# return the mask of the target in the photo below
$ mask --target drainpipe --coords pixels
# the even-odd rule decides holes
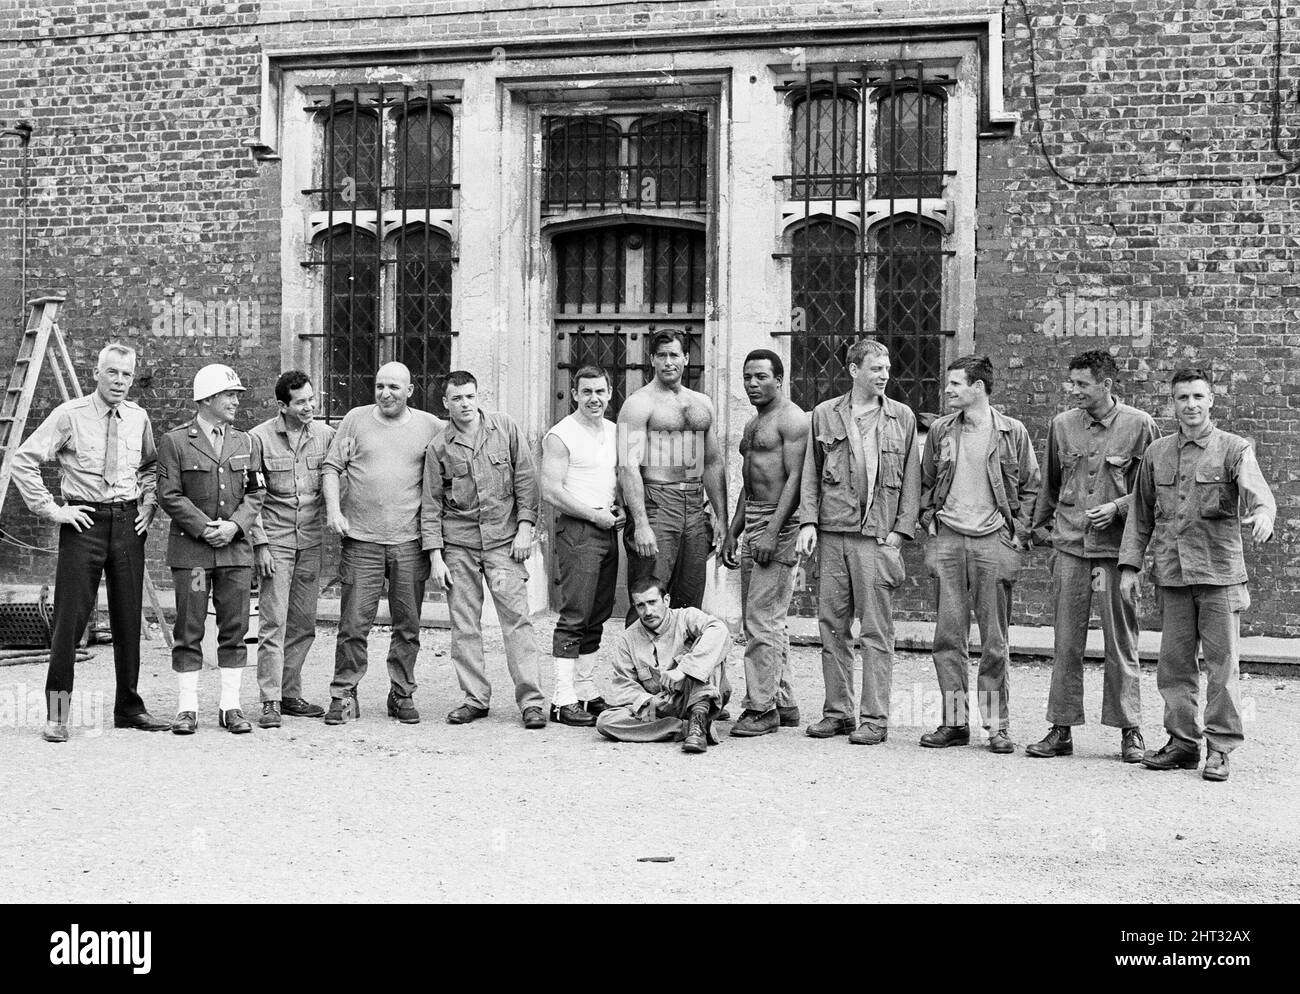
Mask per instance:
[[[20,292],[17,311],[20,322],[25,321],[25,311],[27,300],[27,236],[29,201],[29,183],[30,179],[28,153],[33,127],[28,121],[20,121],[13,127],[0,131],[0,137],[17,137],[21,144],[20,181]]]

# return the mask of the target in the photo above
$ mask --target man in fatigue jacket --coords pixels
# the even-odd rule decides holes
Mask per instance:
[[[1170,388],[1180,431],[1152,442],[1143,457],[1119,556],[1122,595],[1131,603],[1137,596],[1139,572],[1148,546],[1153,554],[1153,576],[1162,604],[1162,635],[1156,682],[1165,703],[1164,723],[1170,739],[1161,749],[1146,751],[1142,765],[1155,770],[1194,769],[1199,765],[1201,738],[1208,744],[1202,779],[1223,782],[1229,775],[1228,755],[1245,739],[1238,689],[1240,614],[1250,606],[1241,532],[1248,525],[1256,545],[1272,538],[1277,508],[1249,441],[1215,426],[1209,415],[1215,401],[1210,371],[1190,366],[1174,372]],[[1198,720],[1199,682],[1198,645],[1205,658],[1207,689],[1203,732]]]
[[[280,376],[274,389],[280,413],[250,431],[261,442],[266,495],[253,540],[259,577],[258,680],[262,709],[260,727],[281,727],[281,715],[316,718],[325,715],[325,709],[302,698],[301,671],[315,636],[323,538],[324,504],[321,495],[321,467],[334,435],[334,429],[315,419],[315,394],[309,376],[301,370],[289,370]]]
[[[1120,596],[1117,558],[1138,469],[1145,448],[1160,434],[1149,414],[1121,403],[1111,392],[1118,371],[1112,355],[1100,350],[1081,353],[1069,362],[1069,388],[1076,407],[1053,418],[1045,456],[1046,478],[1037,498],[1033,526],[1034,542],[1053,545],[1052,569],[1055,606],[1055,652],[1046,714],[1051,726],[1045,738],[1026,747],[1026,756],[1044,758],[1073,754],[1072,726],[1083,724],[1083,662],[1093,595],[1096,591],[1105,644],[1101,724],[1121,729],[1121,758],[1128,763],[1140,762],[1143,753],[1137,611]]]
[[[915,416],[909,407],[885,396],[891,365],[887,348],[877,340],[863,339],[848,349],[845,359],[853,385],[846,395],[818,404],[812,414],[811,435],[802,468],[799,550],[806,557],[820,547],[818,601],[825,697],[822,719],[805,729],[808,735],[819,739],[848,733],[852,744],[877,745],[887,740],[894,653],[893,592],[906,579],[900,546],[914,536],[921,482]],[[859,619],[863,677],[860,701],[854,701],[851,625],[855,616]]]

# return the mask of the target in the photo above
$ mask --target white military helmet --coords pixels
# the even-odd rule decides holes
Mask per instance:
[[[245,390],[239,378],[233,369],[223,364],[209,364],[198,371],[193,382],[193,401],[205,400],[219,393],[229,390]]]

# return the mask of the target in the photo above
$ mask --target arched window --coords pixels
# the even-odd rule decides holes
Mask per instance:
[[[680,205],[703,205],[706,201],[707,165],[705,113],[692,111],[644,116],[633,124],[632,131],[635,156],[629,198],[644,207],[657,207],[665,204]]]
[[[546,183],[544,207],[557,208],[616,205],[620,203],[619,149],[621,138],[617,126],[598,117],[577,117],[566,119],[546,118],[544,134],[546,146]]]
[[[352,407],[373,402],[373,378],[378,367],[379,295],[378,262],[374,236],[357,229],[340,227],[319,237],[316,245],[324,270],[324,347],[323,351],[325,404],[324,412],[329,419],[340,419]]]
[[[855,174],[858,170],[858,126],[859,104],[857,98],[841,91],[826,89],[798,97],[793,107],[791,140],[792,156],[792,199],[850,199],[858,196]]]
[[[352,100],[331,105],[323,114],[324,141],[322,209],[347,210],[376,209],[379,200],[377,178],[380,174],[381,164],[380,122],[377,114]]]
[[[446,209],[452,205],[452,116],[445,111],[416,105],[408,107],[397,116],[396,147],[395,206],[400,209]]]
[[[890,349],[892,368],[888,395],[908,405],[916,412],[942,413],[940,402],[942,379],[942,274],[943,266],[942,233],[938,226],[908,217],[899,217],[878,225],[873,231],[876,248],[875,300],[876,336]]]
[[[411,370],[414,389],[410,402],[413,407],[444,416],[443,381],[451,363],[451,335],[452,255],[450,239],[442,232],[422,226],[399,230],[392,240],[396,263],[396,330],[394,356]]]
[[[918,88],[914,82],[900,80],[884,90],[878,103],[876,143],[878,168],[877,197],[941,197],[944,177],[946,121],[946,100],[942,90]]]
[[[793,232],[791,257],[792,315],[790,387],[792,399],[806,410],[846,390],[849,380],[843,364],[844,351],[857,338],[858,320],[856,304],[859,279],[858,235],[851,226],[816,218]]]

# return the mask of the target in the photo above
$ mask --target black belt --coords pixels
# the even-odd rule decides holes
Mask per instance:
[[[102,502],[85,500],[77,498],[70,498],[64,497],[68,505],[78,505],[101,509],[124,508],[138,505],[138,499]]]

